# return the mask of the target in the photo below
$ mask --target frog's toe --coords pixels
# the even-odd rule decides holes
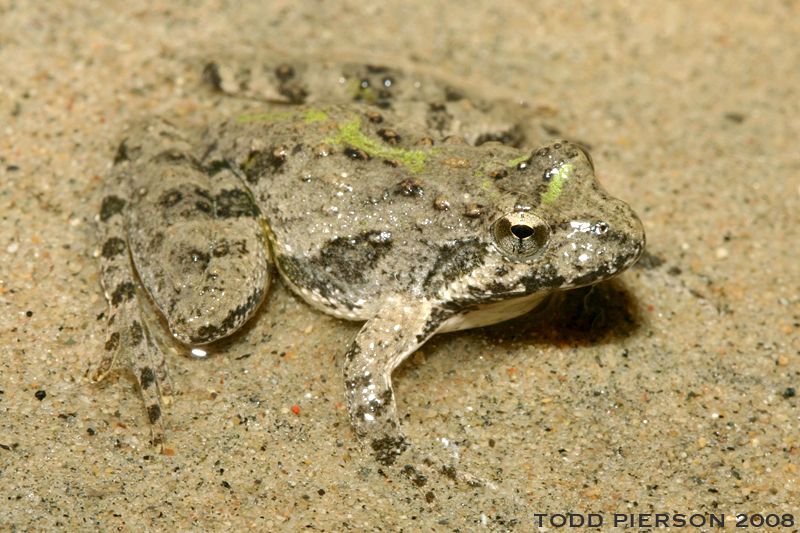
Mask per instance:
[[[154,338],[149,328],[146,328],[147,340],[147,347],[149,354],[149,364],[153,371],[161,400],[164,405],[168,405],[171,401],[170,397],[175,391],[169,373],[164,353],[160,345]]]
[[[475,487],[485,487],[493,489],[496,488],[492,482],[476,476],[467,473],[455,466],[454,464],[441,462],[440,464],[436,465],[438,472],[454,481]],[[430,460],[439,460],[434,458]]]
[[[403,476],[407,478],[417,487],[422,487],[427,484],[431,474],[443,476],[455,482],[473,487],[486,487],[492,489],[496,488],[492,482],[469,474],[451,463],[446,463],[433,454],[411,449],[410,453],[403,457],[404,462],[400,471]]]
[[[115,329],[109,329],[104,347],[103,355],[93,372],[91,376],[92,381],[98,382],[104,379],[109,373],[117,357],[119,350],[121,337],[119,331]],[[115,317],[112,314],[112,319]],[[108,321],[113,323],[113,320]]]

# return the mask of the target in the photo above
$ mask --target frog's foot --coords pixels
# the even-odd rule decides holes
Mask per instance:
[[[164,394],[163,403],[168,403],[173,390],[172,384],[167,371],[164,354],[154,340],[145,323],[140,318],[136,303],[136,296],[132,295],[127,302],[120,303],[109,319],[109,329],[103,355],[92,376],[93,381],[100,381],[107,376],[120,353],[127,352],[129,359],[129,366],[135,378],[145,405],[152,432],[152,444],[159,452],[163,450],[165,442],[165,430],[163,425],[161,403]],[[115,301],[112,296],[110,303],[113,310]],[[129,319],[131,313],[135,318]]]
[[[417,487],[425,487],[430,473],[442,475],[454,481],[475,487],[485,487],[494,488],[494,485],[490,482],[466,473],[458,468],[455,464],[444,461],[434,454],[417,449],[400,431],[391,431],[379,436],[372,435],[366,439],[360,438],[363,443],[371,449],[376,461],[385,467],[391,467],[399,470],[400,474],[407,478]]]
[[[398,460],[398,464],[402,464],[401,473],[415,485],[419,487],[425,486],[428,480],[428,472],[442,475],[456,482],[474,487],[487,487],[493,489],[497,487],[491,482],[469,474],[459,469],[456,465],[444,461],[434,454],[420,451],[409,446],[406,453]]]
[[[393,296],[378,314],[367,322],[359,333],[345,357],[344,372],[347,403],[350,421],[361,443],[371,451],[377,462],[386,467],[399,467],[402,473],[417,485],[424,484],[426,477],[424,472],[430,470],[443,474],[455,480],[473,485],[486,485],[483,481],[459,471],[455,466],[445,463],[433,455],[422,452],[413,447],[401,430],[391,380],[391,373],[403,360],[426,341],[452,313],[428,301],[414,301],[402,296]]]

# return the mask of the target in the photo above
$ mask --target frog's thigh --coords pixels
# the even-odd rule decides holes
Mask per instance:
[[[392,371],[431,336],[446,317],[447,312],[439,309],[428,301],[416,302],[400,296],[391,299],[383,309],[363,326],[345,357],[344,372],[347,403],[351,423],[360,441],[371,448],[379,462],[389,466],[408,447],[408,443],[400,428],[391,380]]]
[[[224,163],[203,168],[189,154],[175,151],[156,155],[138,167],[127,223],[132,256],[139,276],[155,304],[164,315],[174,336],[186,344],[205,344],[235,332],[253,313],[267,292],[270,279],[270,261],[268,245],[257,205],[242,181]]]

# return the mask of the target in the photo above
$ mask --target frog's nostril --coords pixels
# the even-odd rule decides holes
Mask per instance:
[[[593,227],[594,231],[597,235],[601,235],[606,234],[609,228],[608,224],[604,222],[599,222]]]

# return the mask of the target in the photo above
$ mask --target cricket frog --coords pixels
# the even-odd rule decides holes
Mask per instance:
[[[107,343],[94,378],[105,377],[118,353],[125,352],[144,399],[156,447],[165,444],[160,398],[173,392],[164,357],[141,308],[146,298],[162,314],[173,337],[188,345],[203,345],[232,334],[252,316],[267,294],[274,271],[298,296],[323,313],[365,323],[343,358],[347,408],[356,436],[384,466],[394,463],[410,446],[398,418],[390,375],[399,364],[435,334],[497,323],[529,312],[554,292],[594,284],[618,275],[636,262],[646,245],[642,223],[629,205],[607,193],[595,178],[593,163],[586,150],[571,141],[556,140],[534,145],[530,125],[511,109],[474,99],[430,76],[409,74],[385,67],[302,63],[297,62],[228,71],[208,63],[204,76],[221,98],[243,97],[269,103],[257,111],[223,118],[201,129],[181,128],[161,119],[148,119],[127,129],[106,182],[98,220],[103,285],[110,308]]]

